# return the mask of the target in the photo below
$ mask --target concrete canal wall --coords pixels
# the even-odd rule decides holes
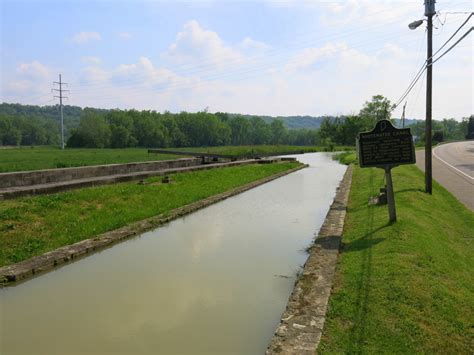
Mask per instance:
[[[112,175],[95,176],[84,178],[72,178],[69,174],[66,181],[59,181],[47,183],[24,185],[26,186],[16,186],[5,188],[0,188],[0,200],[12,199],[28,195],[49,194],[74,189],[110,184],[140,180],[155,176],[161,176],[171,174],[181,173],[219,168],[252,164],[262,164],[288,160],[296,160],[293,158],[282,158],[253,159],[234,161],[231,162],[203,163],[201,159],[182,159],[174,161],[166,161],[166,164],[151,164],[148,166],[140,166],[139,169],[152,168],[156,170],[141,170],[128,173],[124,173]],[[31,173],[35,178],[35,182],[48,179],[49,170],[45,176],[39,173],[44,171],[37,171]],[[113,171],[113,169],[98,170],[99,174],[106,170]],[[120,172],[125,170],[122,166]],[[107,169],[110,166],[102,166]],[[60,179],[65,177],[59,175]],[[37,179],[35,174],[38,174]]]
[[[41,170],[20,172],[4,173],[0,173],[0,189],[5,188],[35,185],[55,183],[74,180],[114,175],[131,174],[129,173],[140,172],[153,171],[165,169],[193,166],[201,164],[201,158],[181,158],[183,159],[141,162],[122,164],[115,164],[91,166]]]

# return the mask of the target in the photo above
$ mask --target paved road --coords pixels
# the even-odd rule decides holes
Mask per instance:
[[[438,146],[433,149],[433,178],[447,189],[469,208],[474,211],[474,141],[458,142],[445,144]],[[416,152],[417,164],[424,172],[424,166],[425,162],[424,155],[424,150],[420,150]]]

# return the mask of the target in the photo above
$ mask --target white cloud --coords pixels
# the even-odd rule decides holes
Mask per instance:
[[[50,90],[53,80],[57,80],[56,74],[54,73],[52,69],[36,60],[25,63],[19,63],[16,68],[16,70],[11,73],[4,80],[2,77],[1,94],[2,100],[14,102],[22,102],[18,99],[23,96],[32,97],[37,97],[40,93],[42,97],[47,97],[51,98]]]
[[[324,2],[320,4],[324,7],[322,12],[319,7],[320,18],[321,22],[327,26],[339,26],[343,25],[364,24],[368,25],[377,24],[386,24],[389,22],[395,22],[398,20],[409,19],[417,16],[421,17],[424,11],[422,3],[414,1],[409,2],[405,1],[404,2],[389,0],[348,0],[344,1]]]
[[[117,67],[113,74],[114,78],[119,80],[120,82],[124,82],[124,80],[130,80],[134,82],[138,82],[143,86],[150,86],[166,84],[173,85],[180,82],[184,82],[185,78],[178,75],[172,71],[166,68],[157,68],[148,57],[141,56],[137,63],[129,64],[122,64]]]
[[[17,71],[22,77],[34,80],[47,78],[51,75],[51,71],[46,66],[35,60],[30,63],[22,63],[17,67]]]
[[[250,50],[263,51],[267,50],[271,47],[270,46],[263,42],[255,40],[249,37],[247,37],[241,41],[240,46],[243,50]]]
[[[84,44],[93,41],[97,41],[101,40],[101,36],[100,33],[96,32],[78,32],[80,33],[76,33],[72,38],[72,42],[79,44]]]
[[[327,43],[324,47],[320,47],[304,48],[301,52],[297,54],[286,64],[285,68],[290,71],[295,70],[307,69],[312,66],[321,59],[333,57],[337,54],[348,49],[347,44],[340,42],[342,43]]]
[[[81,58],[82,62],[87,64],[94,65],[99,65],[101,63],[101,59],[99,57],[91,56],[85,56]]]
[[[129,40],[133,37],[131,33],[127,32],[122,32],[118,34],[119,38],[123,40]]]
[[[15,80],[8,82],[6,85],[6,92],[10,92],[16,94],[22,93],[26,93],[31,89],[33,85],[31,81],[27,80]]]
[[[98,66],[88,66],[83,69],[83,77],[86,82],[103,82],[109,79],[109,73],[105,70]]]
[[[244,62],[244,56],[237,50],[228,45],[226,45],[216,32],[204,29],[200,25],[195,19],[185,24],[182,31],[177,34],[175,42],[170,45],[167,52],[162,57],[173,61],[176,63],[194,63],[203,62],[214,65],[221,69],[228,64],[234,65]]]
[[[211,111],[223,111],[256,114],[288,115],[305,114],[318,115],[357,112],[372,95],[380,93],[395,101],[400,96],[423,61],[425,55],[424,32],[410,32],[405,28],[399,31],[395,27],[388,28],[391,38],[386,38],[386,33],[373,32],[373,26],[363,24],[343,29],[352,36],[341,36],[339,26],[319,32],[316,42],[302,41],[286,47],[276,45],[270,46],[251,37],[246,37],[231,43],[214,31],[204,28],[196,21],[188,21],[170,43],[168,49],[161,57],[143,56],[114,67],[106,67],[97,57],[82,57],[83,67],[76,82],[70,73],[66,75],[71,86],[71,104],[86,106],[111,107],[181,111],[197,111],[209,106]],[[467,116],[472,110],[472,78],[465,74],[472,68],[472,47],[461,46],[437,63],[435,74],[434,97],[434,118]],[[2,88],[13,97],[13,92],[22,92],[25,98],[35,93],[40,87],[48,93],[57,72],[36,61],[18,64],[17,70],[12,70]],[[362,21],[370,21],[368,14],[382,10],[376,3],[372,9],[367,7],[368,1],[332,2],[332,9],[324,9],[327,19],[354,13],[366,14]],[[424,113],[424,87],[421,80],[408,100],[407,112],[411,117],[423,118]],[[459,24],[447,22],[442,33],[435,40],[441,44]],[[320,9],[331,5],[319,2]],[[385,24],[374,25],[387,31]],[[75,88],[74,82],[84,83]],[[418,101],[414,92],[420,92]],[[291,6],[302,6],[295,2]],[[312,43],[304,47],[302,43]]]

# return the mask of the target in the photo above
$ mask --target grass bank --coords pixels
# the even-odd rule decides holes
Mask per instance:
[[[21,147],[23,148],[0,149],[0,173],[5,172],[37,170],[109,164],[152,161],[179,158],[183,157],[165,154],[150,154],[146,148],[102,149],[83,149],[69,148],[62,150],[57,148],[43,147]],[[171,148],[169,149],[196,152],[209,152],[219,154],[239,156],[243,155],[258,154],[275,154],[291,152],[297,153],[308,152],[327,151],[326,147],[311,146],[267,145],[257,145],[255,146],[221,146],[213,147]],[[343,150],[348,147],[336,147],[335,150]]]
[[[146,179],[145,184],[127,183],[95,187],[55,194],[3,201],[0,205],[0,266],[18,262],[54,249],[80,241],[108,231],[122,227],[130,223],[160,214],[165,214],[174,209],[272,175],[299,166],[299,163],[286,162],[282,163],[249,165],[170,175],[171,182],[163,185],[160,177]]]
[[[383,171],[379,169],[361,169],[355,166],[341,254],[339,258],[334,286],[322,340],[318,351],[323,353],[472,353],[474,349],[474,273],[474,215],[447,191],[434,181],[433,196],[424,194],[424,175],[414,166],[404,166],[393,169],[393,178],[398,217],[398,222],[392,225],[388,224],[387,206],[367,206],[368,197],[377,194],[383,182]]]
[[[257,154],[271,154],[292,153],[296,154],[314,152],[328,151],[328,147],[316,146],[303,146],[281,145],[248,145],[246,146],[228,146],[206,147],[171,148],[170,149],[188,152],[201,152],[228,155],[239,156]],[[348,148],[340,146],[342,147],[332,147],[336,150],[343,150]]]
[[[149,154],[147,149],[141,148],[111,149],[68,149],[62,150],[58,148],[38,147],[24,147],[22,148],[0,149],[0,173],[4,172],[23,171],[72,167],[124,163],[172,159],[177,157],[165,154]]]
[[[345,150],[347,151],[340,152],[333,155],[333,159],[338,161],[342,164],[349,165],[355,162],[356,162],[357,158],[356,156],[356,152],[352,150]]]

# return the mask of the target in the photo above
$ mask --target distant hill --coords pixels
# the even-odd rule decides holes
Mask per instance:
[[[405,127],[407,127],[423,120],[415,119],[405,119]],[[393,118],[394,124],[395,126],[399,128],[403,127],[402,126],[402,122],[401,119],[395,118],[394,120]]]
[[[283,121],[284,126],[289,129],[319,129],[322,122],[326,119],[334,120],[337,117],[331,116],[275,116],[277,117],[269,116],[260,116],[266,123],[270,123],[277,119]],[[405,125],[406,127],[422,120],[416,119],[405,119]],[[393,119],[395,127],[402,127],[401,119],[395,118]],[[229,114],[230,117],[238,115],[248,118],[258,116],[256,115],[251,115]]]
[[[229,114],[230,117],[237,116],[237,115],[249,118],[257,116],[262,118],[266,123],[270,123],[275,120],[281,120],[286,128],[293,129],[303,129],[301,128],[310,129],[318,129],[320,126],[323,120],[327,118],[334,119],[334,117],[328,116],[272,116],[246,115],[231,113],[233,114]]]
[[[56,123],[59,123],[59,105],[49,106],[23,105],[19,104],[3,103],[0,106],[0,114],[4,114],[14,116],[33,117],[42,119]],[[289,129],[318,129],[325,118],[335,119],[335,116],[312,116],[307,115],[303,116],[260,116],[267,124],[277,119],[283,121],[284,126]],[[65,105],[64,112],[66,132],[78,126],[84,109],[80,107]],[[408,126],[415,123],[420,120],[412,119],[406,119],[405,125]],[[259,115],[244,115],[233,113],[229,113],[231,117],[238,115],[248,118],[254,117]],[[401,127],[401,119],[394,119],[396,127]],[[109,110],[103,109],[88,108],[86,109],[102,112],[106,112]]]

